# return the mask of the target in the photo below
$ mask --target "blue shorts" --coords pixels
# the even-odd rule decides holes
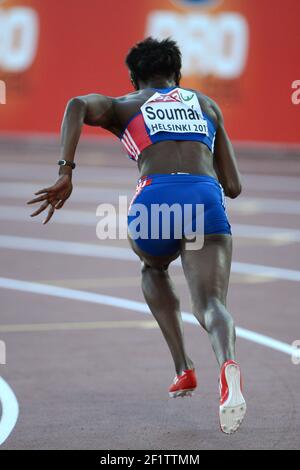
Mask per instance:
[[[181,173],[173,174],[156,174],[143,177],[139,179],[135,196],[132,201],[128,213],[128,232],[130,237],[134,239],[139,248],[148,254],[159,256],[176,254],[180,249],[182,239],[191,234],[231,234],[231,228],[226,214],[224,193],[222,187],[215,178],[210,176]]]

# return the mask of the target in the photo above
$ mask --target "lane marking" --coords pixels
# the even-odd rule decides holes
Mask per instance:
[[[94,213],[81,210],[71,210],[64,208],[63,212],[61,211],[56,211],[55,218],[51,221],[56,224],[90,226],[95,227],[96,231],[96,225],[99,219],[97,219],[96,214],[96,204]],[[41,219],[34,218],[30,218],[30,213],[34,211],[28,207],[21,207],[4,205],[0,205],[0,220],[10,221],[17,222],[26,222],[37,223],[41,224]]]
[[[138,321],[131,321],[128,320],[124,321],[109,321],[87,322],[70,322],[52,323],[18,324],[0,325],[0,333],[12,333],[41,332],[64,331],[90,330],[107,329],[118,329],[127,328],[129,329],[134,328],[149,329],[158,328],[158,325],[156,321],[150,321],[146,320]]]
[[[74,182],[76,187],[80,187],[81,185],[99,189],[99,178],[101,175],[101,186],[104,185],[111,188],[129,187],[133,188],[135,183],[138,178],[138,172],[134,173],[131,168],[122,168],[122,172],[120,172],[120,168],[107,167],[91,166],[82,166],[79,173],[74,174]],[[54,182],[57,177],[57,172],[55,165],[44,163],[40,161],[38,165],[33,163],[29,163],[1,162],[1,179],[11,180],[13,184],[26,181],[35,185],[40,183],[42,187],[48,187],[52,177]],[[46,174],[48,178],[44,178]]]
[[[55,297],[105,305],[122,309],[134,311],[145,314],[151,314],[146,304],[141,302],[128,299],[99,294],[90,292],[58,287],[49,285],[6,278],[0,278],[0,288]],[[294,348],[290,345],[272,338],[244,328],[236,327],[237,336],[244,339],[280,352],[290,355],[294,354]],[[198,324],[196,318],[190,313],[186,312],[182,312],[183,321],[192,324]]]
[[[300,230],[294,229],[257,225],[243,224],[232,224],[233,234],[236,237],[251,239],[265,240],[285,243],[300,242]],[[96,230],[96,226],[100,219],[96,215],[96,210],[95,213],[79,210],[71,210],[63,208],[63,211],[57,211],[51,223],[65,225],[76,225],[92,227]],[[0,220],[15,222],[23,222],[41,224],[41,220],[38,218],[30,218],[29,213],[30,215],[31,210],[13,206],[0,206]],[[116,226],[124,228],[127,223],[125,217],[122,224],[117,223]],[[112,218],[112,223],[116,222]]]
[[[36,282],[42,282],[46,284],[70,288],[79,289],[108,288],[115,289],[116,286],[120,287],[139,287],[141,283],[141,276],[135,276],[109,277],[105,276],[106,277],[81,278],[47,279],[40,279]],[[268,282],[272,282],[273,279],[264,276],[259,277],[253,274],[240,276],[239,274],[231,273],[230,283],[247,284],[254,284]],[[184,275],[176,275],[172,272],[172,279],[176,285],[186,285],[186,280]]]
[[[243,175],[243,186],[248,190],[253,190],[257,191],[260,190],[266,192],[270,191],[278,194],[278,192],[300,192],[300,178],[293,176],[282,176],[268,175],[247,173]]]
[[[117,246],[97,244],[89,244],[74,242],[65,242],[56,240],[0,235],[0,247],[10,249],[35,252],[51,253],[80,256],[88,256],[94,258],[114,259],[119,261],[123,260],[130,261],[139,261],[137,257],[130,248],[119,247]],[[299,282],[300,280],[300,271],[293,270],[249,263],[236,262],[232,262],[232,272],[243,274],[253,275],[266,278]],[[172,263],[176,266],[182,266],[179,258]]]
[[[98,201],[106,201],[104,202],[118,201],[119,194],[128,195],[130,201],[135,191],[135,183],[133,183],[131,188],[116,189],[109,187],[101,187],[101,185],[91,187],[77,186],[72,193],[72,202],[91,203],[98,204]],[[0,189],[0,197],[17,200],[21,199],[25,201],[29,200],[31,196],[34,197],[34,192],[37,191],[36,184],[29,183],[23,182],[1,182]]]
[[[73,288],[77,289],[110,288],[115,289],[115,287],[139,287],[141,282],[141,276],[114,276],[110,277],[106,276],[104,277],[85,278],[52,279],[48,280],[44,279],[38,281],[49,285],[53,285],[61,287]],[[172,276],[172,279],[179,283],[184,280],[183,276]]]
[[[53,165],[41,164],[39,166],[32,164],[21,164],[3,163],[1,166],[1,178],[7,185],[10,181],[15,185],[22,185],[23,190],[38,185],[42,187],[49,186],[49,180],[44,179],[46,174],[55,180],[57,175],[56,170]],[[247,173],[243,175],[243,187],[250,191],[272,192],[278,194],[278,192],[296,193],[300,193],[300,178],[293,176],[282,176],[255,174]],[[119,191],[121,186],[129,189],[133,187],[138,176],[134,177],[131,171],[126,171],[126,179],[120,175],[120,171],[113,168],[105,169],[101,168],[101,186]],[[81,174],[75,176],[75,191],[87,186],[93,189],[94,193],[99,190],[99,181],[100,173],[95,177],[95,168],[86,168],[81,168]],[[22,179],[16,178],[16,174],[23,175]]]
[[[300,201],[288,199],[263,198],[247,196],[243,196],[234,201],[226,197],[226,203],[230,212],[237,213],[241,213],[245,215],[250,214],[262,213],[300,215]],[[76,187],[72,195],[72,201],[79,203],[89,203],[97,205],[101,202],[109,203],[118,203],[118,199],[120,195],[127,195],[130,201],[134,194],[134,188],[130,189],[123,188],[117,190],[113,188],[96,186],[94,187],[82,187]],[[22,182],[21,183],[1,182],[0,189],[0,197],[8,199],[17,200],[22,199],[24,202],[32,197],[36,189],[36,185]]]
[[[296,229],[290,229],[274,227],[264,226],[259,226],[243,224],[232,224],[233,234],[234,237],[240,237],[242,238],[257,239],[274,241],[285,242],[300,242],[300,230]]]
[[[0,446],[4,443],[9,436],[13,430],[17,422],[19,414],[19,407],[17,399],[12,389],[4,379],[0,376],[0,400],[2,408],[2,414],[0,422]]]
[[[226,204],[230,211],[244,215],[254,214],[261,213],[265,215],[267,213],[271,214],[296,215],[300,215],[300,203],[299,201],[283,199],[271,199],[255,198],[248,197],[250,198],[242,198],[236,201],[226,199]]]

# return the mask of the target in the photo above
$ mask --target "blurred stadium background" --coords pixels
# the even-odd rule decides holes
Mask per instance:
[[[1,321],[0,338],[6,345],[6,365],[0,363],[0,399],[2,404],[0,443],[4,449],[145,449],[300,448],[299,368],[291,360],[293,342],[299,340],[300,142],[299,1],[181,0],[72,1],[2,0],[0,4],[0,270]],[[216,100],[223,110],[226,125],[235,146],[244,184],[244,192],[237,201],[227,201],[235,239],[229,306],[239,327],[238,354],[244,368],[249,415],[241,431],[229,440],[217,432],[217,367],[205,335],[191,323],[186,324],[187,341],[200,375],[200,389],[192,401],[168,401],[166,391],[173,374],[171,359],[154,321],[145,315],[139,284],[139,264],[130,253],[126,240],[98,240],[96,236],[96,206],[103,202],[117,204],[119,194],[132,196],[138,171],[122,153],[119,143],[102,130],[85,128],[78,150],[73,197],[45,228],[39,220],[31,220],[25,203],[37,189],[54,182],[57,172],[56,161],[59,155],[59,129],[66,102],[73,96],[94,92],[116,96],[128,93],[131,88],[124,62],[125,55],[133,43],[149,35],[160,37],[172,36],[178,41],[183,53],[183,86],[198,88]],[[189,311],[189,299],[180,266],[171,269],[182,298],[182,310]]]

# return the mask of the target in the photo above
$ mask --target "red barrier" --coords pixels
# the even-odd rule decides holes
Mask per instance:
[[[49,0],[9,0],[0,2],[0,78],[6,85],[6,105],[0,104],[0,131],[58,132],[66,102],[70,97],[89,92],[99,92],[116,96],[132,90],[124,63],[124,56],[131,45],[149,33],[159,38],[170,34],[178,40],[184,56],[182,85],[198,88],[218,101],[223,110],[228,130],[234,139],[243,141],[300,143],[299,120],[300,112],[299,97],[300,75],[298,55],[300,2],[296,0],[260,0],[256,2],[233,0],[149,0],[145,3],[138,0],[117,1],[87,0],[81,3],[68,0],[57,2]],[[88,129],[89,134],[103,132],[96,129]]]

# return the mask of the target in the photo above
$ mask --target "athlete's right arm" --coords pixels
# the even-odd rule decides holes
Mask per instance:
[[[83,96],[79,96],[70,100],[67,105],[62,123],[61,134],[61,158],[73,162],[78,142],[80,137],[83,124],[102,127],[107,129],[112,126],[113,116],[113,98],[97,94],[90,94]],[[61,167],[62,172],[69,167]]]
[[[61,159],[74,162],[75,153],[82,129],[83,124],[94,126],[101,126],[114,132],[113,121],[113,105],[114,99],[106,96],[95,94],[81,96],[71,99],[67,104],[63,119],[61,131]],[[30,216],[36,216],[48,208],[49,205],[48,213],[43,223],[47,223],[51,218],[55,210],[61,208],[72,193],[72,168],[69,166],[60,166],[59,171],[59,177],[55,184],[49,187],[41,189],[35,193],[37,197],[29,201],[28,204],[41,203],[40,207]]]
[[[226,196],[233,198],[237,197],[242,191],[241,179],[237,164],[234,150],[225,128],[222,112],[216,103],[212,101],[212,106],[217,116],[218,122],[214,150],[214,164],[217,175],[220,182],[223,187]]]

